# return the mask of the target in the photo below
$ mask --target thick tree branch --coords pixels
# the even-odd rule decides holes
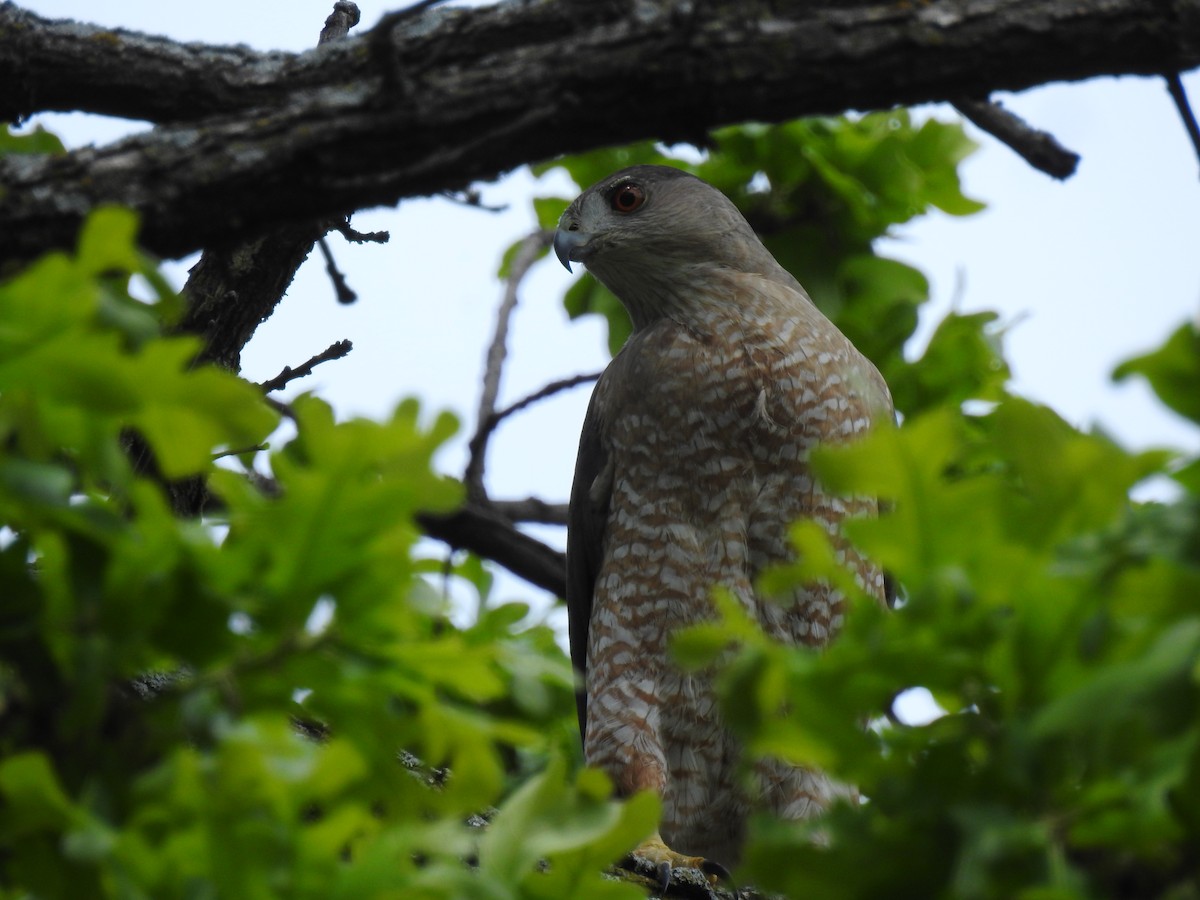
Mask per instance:
[[[190,273],[182,292],[188,306],[177,329],[204,337],[201,360],[215,362],[235,372],[240,370],[240,353],[259,324],[270,316],[315,243],[321,240],[340,301],[344,301],[349,288],[336,280],[340,276],[322,239],[330,229],[346,227],[345,216],[281,223],[269,232],[243,241],[218,240],[209,245]],[[359,20],[359,11],[355,3],[337,0],[320,34],[319,45],[338,44]]]
[[[355,3],[339,0],[334,5],[334,10],[327,19],[319,36],[318,45],[323,45],[346,36],[351,29],[359,24],[361,17],[360,11]]]
[[[240,371],[241,352],[259,325],[271,315],[316,241],[328,231],[329,221],[301,221],[295,224],[279,226],[267,234],[244,242],[214,244],[192,268],[182,292],[188,305],[176,330],[199,335],[205,341],[199,360],[214,362],[234,372]]]
[[[567,524],[568,512],[568,503],[549,503],[534,496],[526,499],[505,501],[497,500],[489,502],[489,507],[514,522],[532,522],[564,526]]]
[[[324,85],[343,68],[338,59],[348,50],[333,44],[300,54],[255,51],[245,45],[223,46],[178,42],[164,37],[67,21],[47,20],[8,2],[0,3],[0,111],[0,119],[12,120],[40,111],[81,111],[160,123],[198,120],[212,115],[272,105],[292,91]],[[335,11],[326,27],[330,34],[323,44],[357,24],[355,17]]]
[[[204,338],[198,361],[213,361],[235,372],[240,370],[240,353],[259,324],[270,316],[316,241],[322,239],[326,232],[337,225],[335,217],[282,223],[267,233],[244,241],[220,242],[208,247],[192,270],[181,293],[186,303],[185,313],[175,328]],[[207,487],[201,478],[190,478],[168,485],[174,511],[183,516],[199,515],[207,498]],[[340,41],[359,20],[359,10],[353,2],[337,1],[320,34],[319,44]],[[326,350],[344,355],[351,349],[349,341]],[[139,467],[147,467],[152,463],[146,450],[138,454]],[[306,362],[307,372],[320,360]]]
[[[113,40],[98,41],[84,28],[48,27],[9,4],[0,7],[0,83],[8,86],[0,106],[11,111],[81,108],[166,121],[187,108],[211,116],[198,123],[169,125],[101,149],[86,148],[56,159],[11,157],[0,168],[0,225],[6,257],[19,259],[72,244],[81,216],[100,203],[120,203],[142,212],[144,245],[163,256],[175,256],[272,225],[459,188],[531,160],[644,138],[699,141],[712,127],[748,120],[779,121],[798,116],[944,99],[1101,75],[1185,71],[1200,64],[1200,0],[935,0],[913,4],[797,0],[694,4],[562,0],[554,3],[506,3],[478,9],[433,9],[396,25],[391,60],[381,59],[378,34],[340,41],[307,55],[256,54],[241,48],[185,47],[135,35],[102,32]],[[121,108],[98,99],[120,94]]]
[[[462,508],[450,514],[419,514],[417,523],[428,536],[447,542],[454,549],[465,549],[498,563],[516,575],[559,597],[565,596],[566,569],[565,555],[517,530],[512,522],[493,510],[469,503]]]

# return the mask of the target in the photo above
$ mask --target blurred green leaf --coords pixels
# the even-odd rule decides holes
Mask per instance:
[[[504,883],[519,884],[533,897],[592,896],[637,898],[643,894],[633,886],[606,885],[600,875],[603,868],[620,858],[655,829],[659,811],[657,798],[643,792],[622,805],[597,796],[591,777],[583,780],[584,789],[568,784],[563,760],[554,757],[542,774],[532,779],[510,797],[492,821],[479,847],[480,871]],[[546,874],[536,871],[539,860],[546,860],[549,865]]]
[[[617,353],[632,331],[632,323],[627,312],[616,297],[603,285],[589,274],[584,273],[568,290],[564,298],[564,304],[569,316],[573,319],[589,313],[598,313],[606,319],[608,326],[608,350],[613,354]]]
[[[5,124],[0,130],[0,157],[12,154],[59,154],[64,153],[65,149],[60,139],[40,126],[36,126],[32,131],[22,134],[14,134],[11,125]]]
[[[68,825],[74,817],[72,804],[64,792],[48,759],[42,753],[24,752],[0,761],[0,793],[4,798],[3,823],[0,827],[0,833],[8,840],[44,830],[56,831]]]
[[[957,404],[969,399],[993,401],[1000,398],[1011,374],[1002,354],[999,332],[995,330],[996,314],[989,312],[966,314],[950,313],[938,324],[922,356],[916,363],[893,366],[886,374],[897,408],[910,415],[945,404]]]
[[[557,227],[559,219],[571,201],[567,198],[555,197],[535,197],[532,202],[537,220],[538,226],[543,229],[553,230]]]
[[[98,208],[89,215],[80,234],[77,261],[86,274],[101,275],[109,271],[128,272],[137,271],[140,265],[134,242],[138,228],[137,214],[127,209],[109,206]]]
[[[1164,346],[1155,351],[1129,360],[1118,366],[1114,373],[1114,379],[1121,381],[1136,373],[1146,378],[1157,395],[1172,410],[1196,423],[1200,422],[1200,333],[1194,323],[1185,323],[1173,333]]]

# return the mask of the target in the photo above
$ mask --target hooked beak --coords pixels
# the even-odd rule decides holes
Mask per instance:
[[[554,251],[559,260],[569,272],[573,271],[570,262],[580,260],[580,251],[586,246],[589,237],[585,232],[581,231],[576,223],[572,223],[570,226],[560,225],[555,234],[553,242]]]

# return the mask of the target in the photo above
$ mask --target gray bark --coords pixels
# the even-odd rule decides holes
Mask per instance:
[[[6,259],[26,259],[46,249],[72,245],[81,216],[100,203],[119,203],[140,211],[146,248],[168,257],[254,234],[267,227],[459,188],[531,160],[644,138],[702,143],[709,128],[747,120],[778,121],[804,115],[967,97],[1107,74],[1148,74],[1186,70],[1200,64],[1200,0],[941,0],[908,4],[846,0],[708,3],[640,0],[511,0],[492,8],[435,10],[304,54],[288,54],[182,44],[125,32],[46,22],[6,2],[0,16],[0,111],[80,109],[164,122],[147,134],[56,158],[10,157],[0,167],[0,230]]]

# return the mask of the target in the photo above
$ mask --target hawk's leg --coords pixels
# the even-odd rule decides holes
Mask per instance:
[[[656,696],[655,684],[620,683],[592,693],[585,744],[588,763],[606,771],[613,779],[618,795],[627,797],[642,791],[653,792],[667,805],[669,776],[660,732],[658,710],[648,700]],[[729,880],[729,874],[724,866],[701,857],[679,853],[668,846],[657,830],[630,853],[635,871],[651,870],[656,873],[660,890],[667,890],[673,869],[688,868],[700,870],[714,883],[721,879]]]
[[[628,854],[635,861],[633,868],[638,869],[638,861],[656,873],[660,892],[666,891],[671,881],[673,870],[686,868],[701,871],[713,885],[723,880],[732,884],[730,873],[723,865],[703,857],[680,853],[668,846],[659,832],[655,831]],[[628,796],[643,790],[652,791],[665,801],[667,775],[662,758],[658,754],[638,755],[627,751],[618,753],[616,779],[619,793]],[[659,745],[657,730],[650,729],[655,738],[651,743]],[[650,716],[648,721],[656,721],[658,716]]]
[[[724,881],[732,885],[732,879],[728,870],[720,864],[702,857],[683,855],[668,847],[657,831],[632,850],[629,856],[636,860],[640,860],[653,868],[657,875],[660,893],[666,891],[670,883],[673,869],[689,868],[698,870],[706,876],[711,883],[715,884]]]

